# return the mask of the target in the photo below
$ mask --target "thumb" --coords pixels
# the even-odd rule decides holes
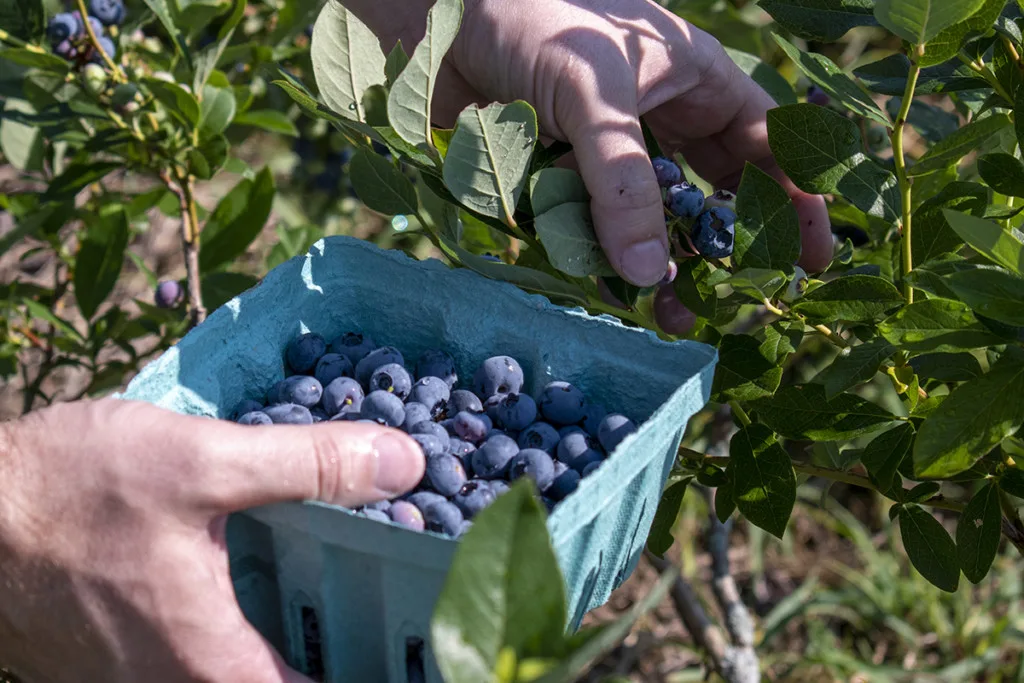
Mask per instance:
[[[396,429],[364,423],[327,422],[309,426],[274,425],[270,426],[245,426],[199,418],[188,418],[197,420],[191,431],[197,436],[196,452],[200,454],[199,472],[206,473],[197,494],[201,505],[214,507],[218,512],[230,512],[278,502],[312,500],[352,507],[400,495],[416,486],[423,477],[425,465],[423,452],[414,440]]]
[[[623,62],[619,64],[593,66],[601,75],[567,80],[560,86],[571,91],[555,100],[571,102],[564,112],[556,112],[559,127],[572,145],[581,175],[592,198],[591,203],[595,232],[613,268],[626,280],[638,286],[649,286],[658,282],[666,273],[669,253],[661,191],[645,146],[639,121],[636,98],[636,77],[629,65]]]

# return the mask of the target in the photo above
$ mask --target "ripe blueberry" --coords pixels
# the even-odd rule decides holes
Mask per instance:
[[[249,426],[256,425],[266,425],[273,424],[273,421],[270,416],[260,410],[255,410],[241,415],[237,420],[238,424]]]
[[[411,434],[411,438],[419,444],[424,454],[428,459],[446,454],[446,444],[439,439],[436,435],[430,434]]]
[[[59,13],[54,16],[47,25],[46,33],[52,44],[57,45],[77,35],[79,31],[79,24],[74,15],[70,13]]]
[[[682,177],[682,172],[679,166],[673,160],[663,157],[657,157],[651,160],[659,185],[665,189],[679,183]]]
[[[508,479],[515,480],[523,476],[529,476],[535,483],[538,489],[542,491],[552,484],[554,477],[554,464],[549,454],[542,450],[536,449],[526,449],[520,451],[510,462]]]
[[[451,392],[448,409],[450,414],[456,414],[462,411],[467,411],[477,413],[484,412],[484,408],[480,398],[470,391],[462,389],[458,389]]]
[[[126,14],[125,7],[122,0],[90,0],[89,7],[89,12],[106,25],[120,25],[124,19]]]
[[[489,438],[471,454],[471,459],[473,472],[478,478],[490,480],[502,478],[507,471],[509,463],[519,450],[518,446],[514,440],[504,434],[497,434]]]
[[[404,499],[413,504],[423,512],[431,505],[436,503],[445,501],[446,497],[434,491],[424,490],[419,490],[408,495]]]
[[[824,107],[829,105],[830,101],[830,97],[826,92],[816,85],[811,85],[807,91],[806,97],[808,103]]]
[[[404,366],[404,359],[401,353],[395,348],[391,346],[385,346],[375,349],[370,352],[357,363],[355,367],[355,377],[363,387],[368,387],[373,372],[382,366],[390,364],[396,364],[400,366]]]
[[[583,470],[581,474],[582,477],[585,478],[592,474],[595,470],[599,468],[603,461],[595,461],[588,464]]]
[[[720,207],[707,210],[699,216],[693,227],[693,243],[701,255],[710,258],[724,258],[731,255],[734,247],[736,214],[728,208]]]
[[[509,488],[508,483],[502,480],[495,480],[488,482],[492,491],[493,491],[496,497],[508,492]]]
[[[419,379],[413,385],[409,395],[409,401],[421,403],[427,406],[434,418],[444,414],[447,408],[447,402],[450,397],[450,390],[446,382],[438,377],[427,376]]]
[[[624,439],[629,435],[637,431],[636,425],[626,417],[620,414],[613,413],[606,416],[599,427],[598,440],[607,453],[611,454],[619,444]]]
[[[447,497],[454,496],[466,482],[467,478],[466,473],[460,460],[453,455],[441,454],[427,458],[425,477],[432,490]]]
[[[367,335],[353,332],[347,332],[337,339],[331,344],[331,351],[348,357],[354,366],[368,354],[376,348],[376,346],[372,338]]]
[[[407,402],[405,405],[405,416],[402,427],[407,431],[411,431],[411,428],[420,422],[432,420],[429,408],[421,403],[413,402]]]
[[[473,377],[473,390],[482,400],[497,394],[519,393],[524,383],[524,373],[519,363],[514,359],[508,356],[495,356],[484,361]]]
[[[471,479],[466,482],[452,500],[461,511],[466,519],[470,519],[494,502],[497,496],[489,482],[477,479]]]
[[[291,424],[306,425],[313,424],[313,418],[308,408],[297,404],[282,403],[265,408],[263,412],[268,415],[274,424]]]
[[[363,419],[375,420],[381,424],[396,428],[403,423],[405,416],[404,407],[400,398],[386,391],[377,390],[369,393],[363,401],[359,411]]]
[[[603,459],[603,455],[595,449],[595,445],[590,436],[583,432],[574,432],[564,437],[558,445],[557,454],[558,460],[581,472],[588,463]]]
[[[314,375],[319,382],[324,386],[326,386],[339,377],[351,377],[354,372],[354,368],[351,362],[347,357],[340,354],[332,353],[327,353],[320,359],[315,367]]]
[[[410,529],[417,531],[423,531],[425,527],[424,517],[420,509],[410,502],[398,500],[394,502],[388,512],[390,519],[396,523]]]
[[[269,403],[276,404],[294,403],[310,409],[320,403],[323,392],[323,386],[313,377],[296,375],[287,378],[276,384],[268,394]]]
[[[458,438],[449,438],[448,453],[460,458],[463,462],[465,464],[470,454],[476,450],[476,446],[469,442]]]
[[[704,207],[705,211],[715,208],[726,208],[734,212],[736,209],[736,195],[726,190],[718,190],[713,194],[706,198]]]
[[[66,59],[74,59],[77,55],[77,49],[70,40],[65,40],[60,42],[54,47],[54,51],[57,55]]]
[[[391,507],[391,501],[387,500],[383,500],[371,503],[370,503],[363,506],[363,509],[371,509],[380,511],[385,512]]]
[[[390,516],[384,511],[368,508],[364,508],[359,511],[358,515],[380,522],[387,522],[391,520]]]
[[[404,401],[409,395],[412,385],[412,378],[402,365],[390,363],[379,367],[371,375],[369,386],[370,390],[383,390],[394,394]]]
[[[573,385],[563,381],[555,381],[548,384],[541,393],[539,404],[541,414],[550,422],[557,425],[572,425],[581,421],[585,414],[584,408],[585,398],[582,392]]]
[[[314,423],[318,423],[330,420],[330,416],[326,413],[321,406],[316,406],[309,409],[314,422]]]
[[[448,536],[455,537],[459,535],[462,530],[464,519],[460,509],[448,500],[430,505],[424,513],[424,517],[427,529],[436,533],[442,533]]]
[[[312,333],[306,333],[292,340],[286,347],[286,360],[288,365],[293,372],[299,374],[304,374],[312,372],[319,361],[326,354],[326,344],[322,336]]]
[[[671,213],[681,218],[690,219],[696,218],[704,209],[705,197],[703,191],[694,185],[684,182],[669,188],[666,193],[666,205]]]
[[[170,280],[160,282],[157,286],[154,293],[154,303],[158,308],[167,309],[172,309],[177,307],[184,299],[184,292],[180,284],[177,281]]]
[[[250,399],[245,399],[238,403],[228,414],[228,419],[237,421],[242,416],[248,413],[262,410],[263,406],[261,402]]]
[[[665,333],[678,336],[683,336],[689,333],[697,323],[697,316],[680,301],[676,292],[672,285],[660,285],[656,291],[652,307],[656,323]]]
[[[527,394],[510,393],[503,396],[495,411],[498,419],[498,423],[508,430],[519,431],[524,429],[535,421],[537,417],[537,406],[534,400]]]
[[[444,446],[446,451],[450,444],[450,437],[447,431],[439,424],[429,421],[420,421],[409,430],[409,435],[422,434],[429,434],[438,438]]]
[[[607,413],[604,407],[591,403],[587,403],[584,408],[584,417],[581,423],[582,428],[592,437],[596,438],[601,421],[603,420]]]
[[[338,377],[323,388],[322,405],[328,415],[332,417],[343,414],[352,413],[358,413],[364,400],[364,393],[358,382],[352,378],[346,377]]]
[[[455,415],[452,421],[452,426],[457,436],[462,439],[473,444],[479,444],[485,440],[492,427],[490,420],[485,414],[479,413],[471,413],[467,411],[463,411]]]
[[[418,380],[427,377],[437,377],[445,381],[449,388],[453,387],[458,379],[454,360],[450,354],[441,350],[428,350],[421,355],[416,366],[416,376]]]
[[[553,480],[550,486],[544,491],[545,496],[556,502],[560,502],[576,490],[579,484],[581,478],[579,473],[575,470],[567,467],[564,469],[559,468],[556,463],[556,472]]]
[[[544,422],[536,422],[523,430],[518,437],[518,445],[523,449],[539,449],[549,453],[553,453],[561,439],[557,430],[549,424]]]

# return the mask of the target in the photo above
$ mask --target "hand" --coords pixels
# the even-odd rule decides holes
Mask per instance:
[[[718,41],[648,0],[466,0],[462,28],[438,76],[432,112],[436,123],[451,126],[467,104],[524,99],[536,107],[542,134],[573,144],[575,160],[590,193],[596,232],[614,268],[623,278],[641,286],[653,285],[666,274],[668,245],[660,192],[644,144],[638,118],[643,114],[666,153],[681,152],[695,171],[717,188],[736,189],[746,160],[757,164],[784,185],[800,216],[802,235],[802,265],[809,271],[819,271],[829,264],[834,249],[824,199],[801,192],[787,179],[773,159],[767,140],[765,113],[776,103],[731,61]],[[420,0],[403,3],[403,10],[378,0],[343,0],[390,45],[399,37],[408,51],[423,37],[427,3]],[[395,12],[406,12],[406,28],[396,28]]]
[[[337,422],[306,427],[245,427],[217,420],[177,415],[147,404],[108,400],[55,406],[0,427],[0,661],[26,683],[162,683],[243,681],[247,683],[312,683],[289,668],[243,617],[232,590],[225,539],[226,514],[273,502],[310,499],[355,506],[403,493],[417,483],[425,470],[422,454],[411,439],[395,430],[358,423]]]

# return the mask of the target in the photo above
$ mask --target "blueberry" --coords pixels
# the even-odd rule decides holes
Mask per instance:
[[[806,98],[808,103],[824,107],[830,105],[830,97],[826,92],[816,85],[812,85],[807,89]]]
[[[728,208],[721,207],[708,210],[701,214],[694,225],[692,239],[694,245],[700,254],[708,258],[724,258],[732,255],[734,246],[736,214]]]
[[[427,350],[420,358],[416,366],[416,379],[427,377],[437,377],[445,381],[449,388],[453,387],[458,379],[454,360],[450,354],[441,350]]]
[[[382,500],[376,502],[370,503],[363,506],[363,509],[370,509],[385,512],[391,507],[391,501],[387,500]]]
[[[790,304],[803,296],[807,289],[809,279],[807,273],[799,266],[794,266],[794,275],[781,299]]]
[[[409,374],[402,365],[391,363],[378,367],[371,376],[368,387],[372,390],[382,390],[391,393],[404,400],[408,397],[412,386],[412,380]]]
[[[266,425],[273,424],[273,421],[270,416],[260,410],[255,410],[241,415],[237,420],[238,424],[249,426],[256,425]]]
[[[479,478],[491,480],[501,478],[505,475],[509,463],[519,450],[515,441],[507,436],[500,434],[489,437],[471,456],[473,473]]]
[[[410,435],[421,434],[429,434],[438,438],[444,446],[446,451],[450,444],[450,437],[447,431],[439,424],[429,421],[420,421],[409,430]]]
[[[67,59],[74,59],[77,55],[77,50],[70,40],[63,40],[54,47],[54,51],[57,55]]]
[[[100,50],[112,59],[116,53],[116,46],[112,39],[107,36],[99,36],[97,42]],[[92,63],[101,64],[104,62],[103,57],[99,51],[95,51],[91,58]]]
[[[558,446],[557,453],[558,460],[581,472],[589,463],[603,460],[603,455],[597,450],[590,436],[582,432],[576,432],[568,435],[561,440]]]
[[[696,218],[704,210],[705,195],[697,186],[685,182],[669,187],[666,193],[666,204],[670,212],[676,216],[686,219]]]
[[[477,514],[495,501],[497,494],[492,487],[490,482],[477,479],[471,479],[465,483],[458,493],[452,499],[455,505],[459,508],[466,519],[472,519]]]
[[[657,157],[651,160],[659,185],[665,189],[680,182],[682,178],[682,172],[679,166],[673,160],[663,157]]]
[[[614,413],[606,416],[602,421],[599,428],[598,437],[599,442],[608,454],[611,454],[623,439],[629,435],[637,431],[637,427],[633,422],[623,415]]]
[[[346,356],[354,366],[368,354],[377,347],[371,337],[359,333],[349,332],[340,337],[331,344],[331,352]]]
[[[313,418],[308,408],[296,404],[282,403],[265,408],[263,412],[268,415],[274,424],[291,424],[306,425],[313,424]]]
[[[473,525],[471,521],[464,519],[460,528],[457,538],[460,538],[469,532]]]
[[[584,416],[580,426],[592,437],[596,438],[598,434],[598,430],[601,422],[607,414],[605,408],[599,405],[588,403],[584,406]]]
[[[544,505],[548,513],[551,514],[554,510],[558,502],[546,496],[542,496],[540,500]]]
[[[454,425],[454,418],[446,418],[438,422],[448,433],[450,437],[454,438],[458,438],[458,435],[455,430]]]
[[[357,381],[348,377],[341,377],[334,380],[324,387],[322,399],[322,405],[328,415],[332,417],[350,413],[359,413],[364,399],[364,392]]]
[[[450,390],[446,382],[438,377],[428,376],[419,379],[413,384],[408,400],[426,405],[434,418],[443,415],[447,408],[447,402],[450,397]]]
[[[466,411],[478,413],[484,412],[484,408],[480,398],[470,391],[462,389],[451,391],[448,410],[450,414],[456,414],[459,412]]]
[[[332,353],[327,353],[320,359],[315,367],[314,375],[319,382],[324,386],[326,386],[339,377],[351,377],[354,373],[354,368],[351,362],[347,357],[340,354]]]
[[[495,480],[488,482],[492,491],[493,491],[496,497],[508,492],[509,490],[509,485],[505,481],[499,480]]]
[[[468,442],[458,438],[449,438],[448,453],[460,458],[465,463],[467,458],[472,452],[476,450],[476,446]]]
[[[77,35],[79,31],[79,24],[73,13],[59,13],[54,16],[47,25],[46,33],[52,45],[57,45]]]
[[[430,434],[414,434],[410,437],[419,444],[424,454],[428,459],[442,455],[446,455],[447,451],[445,443],[440,440],[436,435]]]
[[[504,397],[504,394],[496,394],[489,397],[483,402],[484,411],[494,424],[498,422],[498,409]]]
[[[496,414],[498,418],[498,423],[502,425],[507,429],[517,431],[523,430],[535,421],[537,417],[537,406],[535,402],[528,394],[511,393],[505,395],[496,408]]]
[[[441,454],[427,458],[425,477],[432,490],[447,497],[454,496],[466,482],[467,476],[461,461],[453,455]]]
[[[521,432],[518,437],[518,445],[523,449],[539,449],[552,454],[561,439],[557,430],[549,424],[544,422],[536,422],[530,425]]]
[[[99,19],[94,16],[89,16],[88,19],[89,24],[95,34],[99,37],[104,34],[104,25]],[[84,24],[79,23],[80,33],[85,33],[85,28]],[[76,18],[81,16],[77,13],[76,13]]]
[[[404,359],[401,353],[395,348],[391,346],[386,346],[375,349],[359,360],[355,367],[355,377],[363,387],[368,387],[369,382],[373,374],[379,367],[390,364],[396,364],[400,366],[404,366]]]
[[[566,425],[558,429],[559,438],[562,439],[569,435],[569,434],[578,433],[586,434],[587,433],[581,426],[577,425]]]
[[[535,483],[539,490],[544,490],[551,484],[554,478],[554,467],[552,459],[549,454],[542,450],[536,449],[526,449],[520,451],[512,460],[509,466],[509,472],[508,476],[510,480],[516,480],[523,476],[529,476]]]
[[[547,420],[556,425],[571,425],[579,423],[583,418],[585,414],[584,408],[585,398],[580,390],[567,382],[555,381],[548,384],[542,392],[538,403],[541,413]]]
[[[595,470],[599,468],[603,461],[595,461],[588,464],[583,470],[581,474],[582,477],[585,478],[592,474]]]
[[[485,440],[492,427],[491,421],[486,414],[480,413],[472,413],[467,411],[463,411],[455,415],[452,422],[453,428],[458,437],[473,444],[479,444]]]
[[[381,424],[393,427],[398,427],[403,423],[405,416],[404,406],[400,398],[386,391],[377,390],[369,393],[363,401],[359,411],[363,419],[375,420]]]
[[[519,393],[524,383],[524,373],[519,363],[514,359],[508,356],[495,356],[484,361],[473,377],[473,391],[483,400],[496,394]]]
[[[408,431],[419,422],[430,421],[432,417],[428,408],[423,404],[415,402],[409,402],[405,404],[405,418],[402,425],[405,430]]]
[[[556,463],[556,468],[554,478],[551,484],[544,492],[546,496],[556,502],[563,500],[577,489],[581,478],[580,475],[576,470],[563,466],[565,469],[558,468]]]
[[[237,421],[241,416],[256,411],[260,411],[264,407],[261,402],[250,399],[245,399],[236,405],[229,413],[229,419]]]
[[[292,403],[301,405],[307,408],[311,408],[319,403],[323,394],[323,386],[313,377],[297,375],[286,378],[276,384],[268,394],[270,404],[281,404]]]
[[[424,517],[420,509],[410,502],[398,500],[394,502],[388,512],[389,517],[392,521],[405,527],[417,531],[423,531],[425,527]]]
[[[423,512],[431,505],[440,502],[447,501],[446,497],[434,491],[420,490],[409,495],[404,499],[413,504]]]
[[[366,508],[359,511],[358,515],[380,522],[389,522],[391,519],[387,512],[373,509]]]
[[[659,284],[664,285],[672,284],[678,275],[678,266],[675,261],[671,260],[668,263],[668,267],[665,275]]]
[[[125,17],[125,7],[122,0],[90,0],[89,7],[89,12],[106,25],[120,25]]]
[[[451,502],[443,501],[428,507],[424,514],[426,528],[431,531],[444,534],[448,536],[455,537],[460,534],[464,520],[462,513],[458,507]]]
[[[498,256],[492,253],[486,253],[481,255],[482,259],[495,263],[504,263],[504,261]]]
[[[326,354],[326,344],[322,336],[312,333],[306,333],[291,341],[286,348],[286,360],[288,365],[293,372],[299,374],[304,374],[312,372],[319,361]]]
[[[167,309],[171,309],[175,308],[181,303],[184,298],[184,290],[177,281],[169,280],[160,282],[157,286],[154,293],[154,303],[158,308]]]
[[[736,209],[736,195],[726,190],[718,190],[713,194],[706,198],[704,206],[705,211],[715,208],[726,208],[734,212]]]

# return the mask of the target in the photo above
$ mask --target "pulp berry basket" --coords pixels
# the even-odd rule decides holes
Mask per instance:
[[[453,354],[463,379],[491,354],[517,357],[525,370],[528,391],[534,395],[551,379],[568,380],[581,388],[589,399],[628,416],[641,426],[554,511],[547,522],[568,589],[570,628],[576,629],[587,611],[604,603],[612,590],[627,578],[637,564],[687,420],[708,401],[716,357],[714,348],[692,342],[665,343],[650,332],[627,327],[608,317],[557,307],[544,298],[432,260],[420,261],[352,238],[336,237],[319,241],[308,254],[275,268],[259,285],[224,306],[136,377],[121,398],[147,401],[183,413],[222,417],[242,399],[259,397],[284,375],[283,349],[290,338],[312,330],[330,339],[350,330],[364,331],[413,359],[429,348],[443,348]],[[300,670],[331,683],[441,681],[429,644],[429,621],[458,541],[430,533],[418,533],[358,516],[343,508],[309,502],[268,506],[232,516],[228,528],[231,570],[237,597],[248,619]]]

